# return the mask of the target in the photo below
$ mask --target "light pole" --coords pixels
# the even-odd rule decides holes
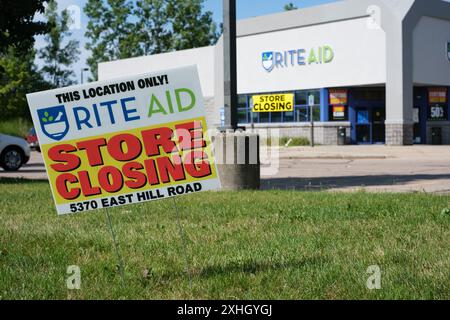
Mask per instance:
[[[221,182],[223,189],[235,190],[248,189],[260,189],[260,170],[259,147],[259,134],[245,132],[245,128],[240,129],[238,126],[238,119],[237,106],[238,102],[237,87],[237,82],[236,23],[236,0],[223,0],[223,55],[224,105],[225,124],[215,138],[215,148],[216,162],[218,158],[218,169]]]
[[[236,0],[223,0],[223,33],[224,73],[224,97],[225,129],[229,129],[236,130],[237,128],[237,80],[236,59],[237,61],[236,52]]]
[[[83,84],[83,74],[85,71],[89,71],[89,68],[82,68],[81,71],[81,83],[79,84]]]

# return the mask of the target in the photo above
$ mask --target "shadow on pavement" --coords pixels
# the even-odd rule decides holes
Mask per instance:
[[[24,168],[44,168],[45,170],[45,167],[43,163],[35,163],[31,164],[27,164],[22,167]]]
[[[45,168],[41,169],[24,170],[25,168],[20,169],[22,170],[16,171],[6,171],[0,170],[0,173],[3,175],[13,175],[22,174],[24,175],[32,173],[46,173]]]
[[[407,183],[422,180],[434,181],[439,180],[450,179],[450,174],[415,174],[411,175],[372,175],[356,176],[334,177],[301,178],[270,178],[261,180],[261,190],[270,190],[274,189],[281,190],[292,190],[313,191],[344,188],[359,187],[403,185]]]
[[[0,177],[0,184],[23,184],[38,183],[47,182],[48,184],[48,180],[46,179],[32,179],[18,178]]]

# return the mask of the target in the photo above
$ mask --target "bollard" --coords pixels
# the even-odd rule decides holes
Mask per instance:
[[[220,181],[223,189],[228,190],[239,190],[243,189],[260,190],[260,168],[259,145],[259,135],[240,131],[228,131],[218,133],[212,138],[213,142],[215,158],[217,164]]]

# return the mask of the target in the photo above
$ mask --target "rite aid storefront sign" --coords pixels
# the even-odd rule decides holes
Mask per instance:
[[[334,49],[330,46],[326,45],[317,48],[313,48],[309,50],[303,49],[296,49],[284,51],[267,51],[262,53],[262,66],[268,73],[275,69],[310,65],[317,64],[327,64],[333,61],[334,57]]]

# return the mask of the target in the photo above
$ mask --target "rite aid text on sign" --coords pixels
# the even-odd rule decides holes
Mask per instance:
[[[252,111],[255,112],[286,112],[293,111],[294,105],[294,94],[275,94],[273,95],[254,95],[252,98],[253,102],[253,106]]]
[[[143,76],[112,82],[94,84],[27,95],[43,154],[58,213],[75,212],[152,200],[195,192],[216,189],[220,186],[208,136],[204,110],[196,67],[168,70],[165,74]]]

